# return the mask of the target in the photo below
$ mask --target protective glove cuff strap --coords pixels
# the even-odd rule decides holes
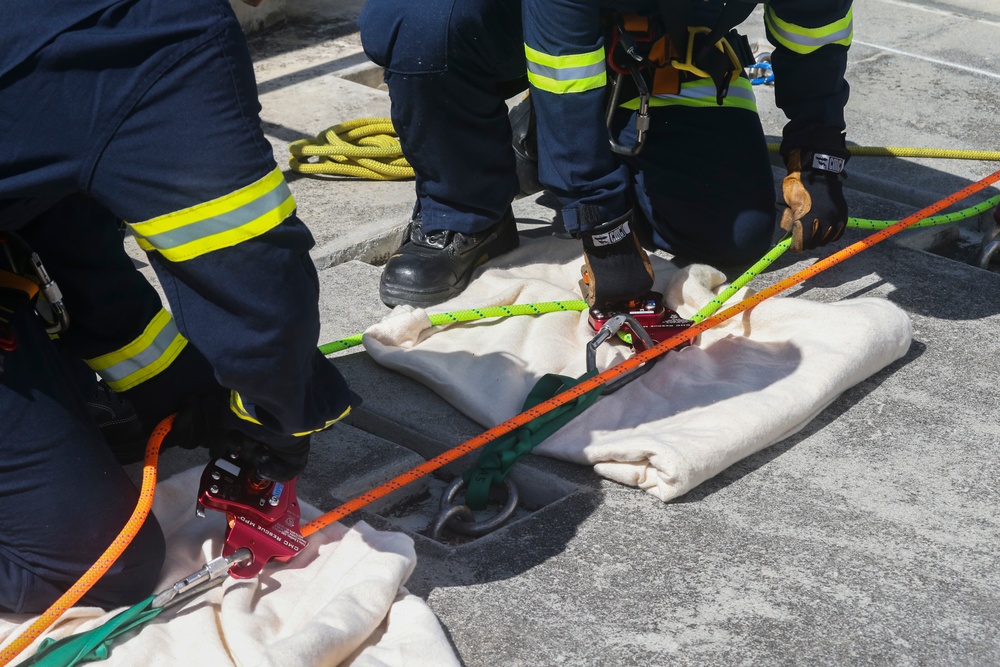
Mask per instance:
[[[845,170],[847,158],[827,153],[818,152],[805,152],[802,156],[802,166],[811,170],[824,172],[846,176]]]
[[[628,238],[632,231],[632,212],[630,211],[623,215],[610,221],[603,222],[580,234],[586,249],[599,248],[617,244]]]

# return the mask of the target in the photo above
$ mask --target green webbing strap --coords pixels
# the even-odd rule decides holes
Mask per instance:
[[[43,640],[37,652],[28,660],[21,664],[25,666],[32,665],[46,667],[70,667],[79,663],[103,660],[107,658],[114,639],[135,627],[143,624],[157,616],[164,608],[150,608],[153,595],[143,601],[123,611],[97,628],[84,632],[68,636],[59,640],[47,639]]]
[[[480,510],[486,507],[490,487],[501,482],[519,458],[528,453],[536,446],[596,401],[605,387],[601,386],[535,419],[513,432],[486,445],[481,452],[475,466],[463,474],[467,487],[465,495],[466,505],[473,510]],[[596,369],[576,379],[554,374],[545,374],[534,386],[524,402],[523,412],[597,374]]]

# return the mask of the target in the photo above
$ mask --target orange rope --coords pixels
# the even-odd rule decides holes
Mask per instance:
[[[818,274],[957,202],[1000,181],[1000,170],[874,234],[833,254],[674,336],[632,357],[457,446],[322,515],[302,526],[301,535],[307,536],[467,454],[588,392],[677,347],[682,343],[692,340],[699,334]],[[89,590],[122,553],[137,533],[151,508],[155,489],[158,455],[162,440],[171,428],[174,416],[170,415],[158,424],[147,445],[140,498],[132,515],[118,536],[92,567],[40,617],[14,641],[0,652],[0,667],[6,665],[36,639]]]
[[[867,249],[891,236],[1000,180],[1000,170],[874,234],[837,252],[726,309],[590,378],[522,413],[453,448],[322,515],[302,526],[302,535],[307,536],[410,483],[480,448],[499,437],[517,429],[534,419],[555,409],[611,380],[621,376],[640,365],[694,338],[699,334],[736,315],[752,308],[767,299]]]
[[[83,596],[100,578],[126,549],[140,529],[152,506],[156,485],[158,457],[162,441],[172,426],[174,415],[170,415],[157,425],[147,443],[139,500],[131,516],[118,535],[105,551],[74,585],[55,602],[11,643],[0,651],[0,667],[6,665],[34,641]]]

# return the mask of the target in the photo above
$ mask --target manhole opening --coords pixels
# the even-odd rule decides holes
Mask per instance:
[[[952,260],[967,264],[996,273],[1000,273],[1000,252],[991,241],[989,233],[984,234],[962,227],[956,227],[954,234],[948,235],[945,241],[927,249],[932,253]]]
[[[548,505],[569,495],[576,490],[573,485],[550,475],[525,468],[511,473],[509,479],[518,487],[519,501],[511,516],[495,530],[483,536],[476,537],[460,534],[445,527],[436,539],[429,534],[429,529],[441,510],[441,500],[453,478],[443,475],[435,475],[430,478],[426,487],[419,493],[406,497],[399,502],[379,510],[377,514],[386,519],[395,526],[410,533],[419,535],[450,547],[458,547],[497,533],[520,521],[530,518],[534,513]],[[493,487],[487,510],[474,513],[476,521],[489,520],[499,512],[506,501],[505,487]],[[455,499],[456,504],[464,502],[464,495],[460,492]]]
[[[337,72],[336,75],[340,78],[372,88],[384,91],[388,90],[383,77],[384,72],[383,68],[371,62],[365,62]]]
[[[928,252],[942,257],[996,273],[1000,273],[1000,223],[995,222],[992,211],[973,219],[957,224],[916,230],[906,238],[900,240],[903,245]]]

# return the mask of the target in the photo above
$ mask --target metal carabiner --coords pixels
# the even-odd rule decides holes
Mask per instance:
[[[599,346],[618,333],[621,328],[627,324],[632,334],[638,337],[647,350],[656,344],[641,324],[631,315],[624,313],[620,313],[607,320],[594,337],[587,345],[587,370],[589,374],[596,370],[596,356]],[[602,394],[608,396],[650,370],[655,362],[662,357],[656,357],[619,378],[606,384]]]
[[[616,141],[610,132],[624,77],[623,73],[618,72],[613,83],[606,113],[606,125],[609,131],[609,141],[612,152],[616,154],[631,157],[637,156],[643,149],[650,124],[649,106],[650,98],[650,91],[641,73],[635,63],[630,62],[626,65],[639,91],[639,105],[636,115],[636,145],[628,147]]]
[[[515,483],[507,477],[503,480],[507,493],[507,501],[497,514],[491,518],[481,521],[476,521],[471,509],[465,504],[453,505],[457,493],[466,485],[461,475],[451,482],[442,496],[440,504],[441,510],[427,530],[427,536],[439,541],[441,532],[445,528],[466,536],[479,537],[494,531],[505,523],[514,513],[519,502],[519,492]]]
[[[53,317],[52,321],[39,314],[45,322],[45,329],[48,334],[56,334],[66,331],[70,325],[68,313],[63,302],[63,296],[57,284],[49,275],[37,253],[31,251],[29,261],[39,281],[40,289]]]
[[[175,604],[195,596],[209,589],[222,582],[233,566],[251,560],[253,555],[248,548],[241,548],[230,555],[217,558],[210,561],[197,571],[178,581],[168,588],[154,596],[150,604],[150,608],[160,608]]]

